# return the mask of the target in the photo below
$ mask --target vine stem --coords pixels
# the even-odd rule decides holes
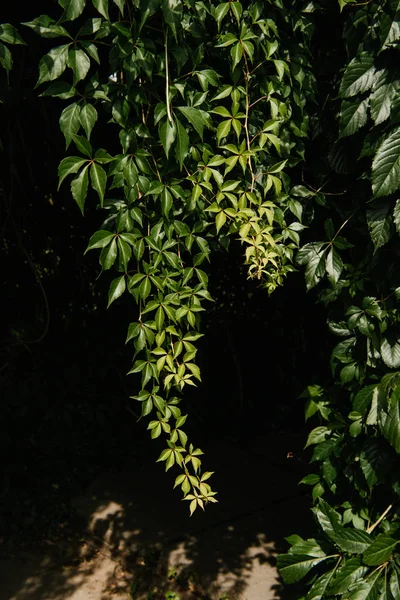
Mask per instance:
[[[171,123],[173,122],[170,105],[169,90],[169,74],[168,51],[168,31],[166,28],[165,35],[165,58],[166,80],[166,101],[167,115],[168,119]]]
[[[372,533],[372,532],[381,522],[386,516],[392,508],[393,506],[391,503],[382,514],[377,521],[373,524],[366,530],[368,534]]]

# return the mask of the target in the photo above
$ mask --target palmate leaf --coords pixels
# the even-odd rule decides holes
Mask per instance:
[[[400,186],[400,127],[398,127],[380,144],[373,161],[372,168],[372,187],[375,198],[389,195],[395,192]]]

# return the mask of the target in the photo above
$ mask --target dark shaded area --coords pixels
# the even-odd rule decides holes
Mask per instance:
[[[63,527],[69,529],[79,512],[72,502],[99,474],[120,472],[122,463],[126,469],[150,473],[146,478],[153,504],[143,503],[138,517],[127,509],[127,494],[111,489],[112,500],[124,506],[124,514],[110,517],[103,525],[107,531],[113,521],[112,553],[120,560],[119,535],[137,519],[146,534],[134,534],[131,543],[157,553],[160,545],[171,550],[183,539],[189,559],[207,558],[202,577],[212,579],[221,569],[245,575],[244,550],[255,543],[254,534],[265,532],[277,551],[285,548],[283,538],[294,530],[305,533],[305,501],[303,497],[301,519],[293,508],[288,512],[283,504],[296,494],[295,481],[302,477],[303,402],[297,398],[307,384],[327,380],[330,342],[325,325],[325,312],[306,291],[301,273],[291,276],[284,287],[270,296],[246,278],[240,245],[234,243],[229,254],[217,254],[209,270],[212,294],[217,302],[205,319],[206,334],[201,343],[200,356],[204,385],[187,393],[188,431],[195,443],[209,452],[205,465],[216,471],[215,487],[220,490],[220,504],[205,516],[199,515],[189,524],[178,495],[170,490],[173,477],[152,466],[161,448],[149,439],[145,423],[137,422],[135,403],[128,398],[137,391],[138,380],[124,377],[129,368],[133,349],[124,346],[127,326],[136,317],[133,299],[123,298],[105,312],[109,275],[96,279],[100,271],[95,252],[82,256],[89,237],[103,220],[94,198],[89,198],[87,215],[83,219],[69,194],[68,185],[57,191],[57,167],[66,150],[57,122],[64,103],[39,97],[34,90],[37,63],[46,44],[24,29],[29,48],[14,48],[15,67],[8,87],[3,73],[0,86],[8,103],[0,105],[0,146],[3,166],[0,183],[0,228],[3,317],[0,334],[0,392],[2,399],[0,453],[7,458],[0,482],[0,529],[2,538],[23,545],[26,540],[62,539]],[[238,489],[233,479],[234,460],[224,454],[227,446],[255,453],[254,464],[244,466],[238,477],[248,480],[248,490]],[[209,552],[207,530],[213,531],[231,552],[223,557]],[[170,507],[167,520],[172,529],[160,537],[166,522],[153,519],[165,504]],[[9,5],[0,18],[16,23],[19,17]],[[68,537],[71,555],[78,554],[82,542]],[[269,437],[286,441],[276,454]],[[42,2],[40,12],[50,12],[54,4]],[[289,451],[298,456],[288,468],[286,457]],[[38,7],[32,6],[24,21],[36,16]],[[67,594],[67,576],[58,585]],[[225,442],[225,449],[215,449],[217,440]],[[123,556],[129,562],[136,550]],[[236,504],[230,506],[229,498],[234,496]],[[102,504],[94,501],[92,512]],[[276,597],[285,598],[279,588]],[[43,590],[49,584],[43,577]],[[281,502],[281,513],[274,509]],[[104,531],[93,532],[100,538]]]

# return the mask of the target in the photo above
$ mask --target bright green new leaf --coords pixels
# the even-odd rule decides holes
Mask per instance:
[[[103,205],[106,186],[107,180],[107,176],[105,170],[99,165],[95,163],[92,163],[90,171],[90,176],[91,184],[94,190],[98,193],[101,205]]]

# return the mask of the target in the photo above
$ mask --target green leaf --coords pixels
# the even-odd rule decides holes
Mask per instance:
[[[81,125],[80,116],[81,109],[79,105],[75,102],[67,106],[62,112],[59,120],[60,128],[64,135],[66,142],[66,147],[68,147],[72,140],[74,135],[76,135]]]
[[[330,535],[331,539],[337,544],[342,551],[356,554],[363,553],[370,545],[373,540],[370,535],[363,531],[355,529],[336,526],[334,531]]]
[[[392,447],[400,454],[400,401],[397,393],[391,401],[391,406],[387,414],[382,411],[380,417],[380,429],[383,435]]]
[[[352,591],[351,596],[350,595],[351,600],[378,600],[379,589],[380,587],[380,583],[379,579],[381,575],[381,570],[374,575],[371,575],[367,581],[362,581],[356,589]]]
[[[222,211],[221,211],[216,215],[215,222],[216,228],[218,233],[225,223],[227,218],[225,213]]]
[[[176,119],[176,123],[177,141],[175,148],[176,152],[176,157],[179,163],[181,171],[183,167],[183,163],[188,153],[189,145],[189,137],[185,129],[178,119]]]
[[[384,362],[389,368],[395,369],[400,368],[400,343],[399,339],[395,336],[389,334],[382,339],[381,346],[381,355]]]
[[[357,101],[344,101],[342,104],[339,123],[339,131],[342,138],[353,134],[367,123],[368,117],[368,113],[369,99],[366,99],[361,102]]]
[[[180,112],[182,113],[195,129],[199,135],[202,140],[203,138],[204,127],[211,127],[209,114],[204,111],[196,108],[179,106],[181,107],[177,107]]]
[[[316,444],[318,444],[324,441],[331,432],[331,431],[328,427],[324,426],[319,426],[310,432],[305,447],[306,448],[311,445]]]
[[[390,240],[391,232],[391,216],[392,204],[388,201],[380,201],[379,203],[375,203],[373,208],[369,209],[366,213],[368,226],[373,243],[376,251]]]
[[[175,140],[176,134],[176,129],[175,124],[171,122],[167,119],[165,122],[160,125],[159,131],[161,142],[164,148],[165,153],[168,159],[169,152],[171,147]]]
[[[360,454],[360,465],[369,487],[371,488],[379,482],[381,482],[385,479],[390,463],[390,457],[387,452],[383,449],[381,444],[375,439],[370,439],[366,441]]]
[[[84,9],[86,4],[86,0],[58,0],[58,2],[62,7],[64,9],[64,13],[61,20],[68,21],[72,21],[79,17],[82,13]]]
[[[222,21],[228,12],[229,10],[229,2],[221,2],[217,7],[215,11],[215,15],[214,16],[218,26],[218,31],[220,31]]]
[[[288,554],[284,555],[278,555],[277,561],[279,572],[285,583],[289,584],[298,582],[315,566],[324,561],[328,557],[312,558],[306,556]]]
[[[366,52],[362,52],[352,60],[347,67],[342,80],[339,93],[342,98],[351,97],[368,90],[373,86],[375,71],[373,54]]]
[[[90,143],[85,137],[74,134],[72,138],[78,150],[84,154],[88,157],[91,158],[93,153],[91,144]]]
[[[94,190],[98,193],[101,205],[103,205],[107,179],[106,171],[99,165],[95,163],[92,163],[90,173],[91,184]]]
[[[97,248],[103,248],[109,244],[116,235],[106,230],[98,230],[92,235],[90,239],[87,247],[84,254],[90,250]]]
[[[167,187],[164,187],[161,193],[161,205],[163,213],[167,218],[168,216],[173,204],[172,196]]]
[[[115,279],[111,282],[108,297],[108,303],[107,308],[118,298],[123,294],[126,288],[126,281],[124,275]]]
[[[393,83],[386,83],[386,76],[387,72],[383,70],[383,72],[374,86],[374,90],[370,97],[371,112],[371,116],[375,123],[376,126],[389,118],[391,110],[392,102],[395,97],[397,92],[396,87]]]
[[[318,505],[312,509],[320,525],[325,533],[331,538],[336,529],[339,525],[340,520],[340,516],[328,503],[321,499],[320,498]]]
[[[160,0],[140,0],[140,6],[141,18],[139,28],[139,33],[144,25],[149,17],[153,15],[158,9],[160,4]]]
[[[231,47],[230,53],[232,60],[232,70],[234,70],[237,65],[241,60],[243,56],[243,46],[241,42],[237,43]]]
[[[83,215],[84,213],[84,206],[87,194],[89,177],[88,172],[89,165],[86,165],[79,174],[78,176],[71,181],[71,192],[74,199],[77,203]]]
[[[397,233],[400,234],[400,201],[399,198],[396,202],[395,207],[393,213],[393,219],[396,229]]]
[[[306,596],[305,600],[323,600],[326,596],[326,592],[330,582],[333,576],[333,571],[326,573],[319,577],[314,583]]]
[[[20,44],[25,45],[25,43],[18,32],[15,27],[8,23],[2,23],[0,26],[0,40],[7,43],[11,44],[16,45]]]
[[[108,0],[92,0],[93,4],[93,5],[96,9],[105,19],[109,20],[108,7]]]
[[[336,573],[334,579],[329,587],[329,595],[339,595],[346,592],[351,585],[363,578],[368,571],[368,568],[361,564],[361,559],[357,557],[352,557],[345,560]]]
[[[0,43],[0,63],[6,71],[10,71],[12,68],[13,63],[12,58],[11,52],[9,50],[5,45]]]
[[[326,257],[325,257],[327,246],[322,242],[314,242],[307,244],[298,251],[297,256],[297,262],[301,265],[305,265],[305,274],[307,289],[309,290],[317,284],[323,276],[325,272],[325,265]]]
[[[73,174],[78,172],[80,168],[88,162],[87,159],[82,159],[82,157],[77,157],[73,156],[71,157],[67,157],[61,161],[58,170],[59,181],[58,190],[61,185],[63,181],[68,175]]]
[[[54,48],[41,59],[39,63],[39,77],[36,86],[37,86],[47,81],[52,81],[60,77],[66,68],[68,58],[69,44],[63,45]]]
[[[98,116],[97,110],[95,108],[92,104],[85,104],[80,112],[79,119],[82,126],[85,131],[87,138],[89,139],[94,126],[97,120]]]
[[[389,195],[395,192],[400,186],[400,128],[396,128],[379,146],[372,164],[372,187],[375,198]]]
[[[37,34],[45,38],[53,38],[63,36],[67,37],[71,37],[65,28],[61,26],[56,24],[56,22],[47,15],[41,15],[30,22],[24,22],[21,24],[30,28]]]
[[[326,260],[326,270],[328,277],[329,281],[333,284],[337,283],[339,279],[343,269],[343,264],[342,260],[340,256],[334,247],[331,248],[327,255]]]
[[[90,60],[86,53],[81,49],[72,48],[68,53],[68,65],[72,70],[74,75],[73,79],[74,85],[85,78],[90,68]]]
[[[377,536],[377,537],[368,549],[364,553],[363,558],[363,562],[367,565],[372,566],[376,566],[381,564],[385,562],[390,558],[394,551],[399,541],[386,534],[381,534]]]
[[[104,270],[108,270],[114,263],[116,259],[117,255],[117,245],[115,237],[109,245],[103,248],[100,254],[99,261],[103,269]]]

